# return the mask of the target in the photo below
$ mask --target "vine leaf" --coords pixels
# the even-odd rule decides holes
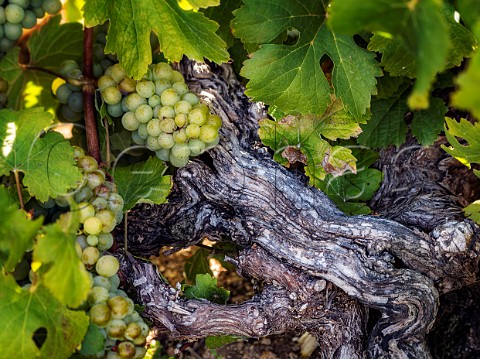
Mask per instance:
[[[0,264],[4,267],[7,272],[12,272],[20,261],[26,251],[32,248],[34,243],[34,238],[43,222],[42,218],[38,218],[34,220],[29,220],[25,212],[18,210],[17,206],[11,204],[8,193],[5,189],[0,188],[0,209],[2,214],[0,217]]]
[[[129,75],[139,80],[147,71],[148,65],[152,62],[150,40],[150,34],[153,30],[158,36],[162,53],[169,61],[180,61],[184,55],[198,61],[204,61],[204,57],[218,63],[226,62],[229,58],[225,42],[215,33],[218,28],[218,24],[206,18],[201,12],[187,11],[181,9],[176,0],[165,0],[161,1],[147,0],[136,1],[126,0],[86,0],[84,10],[85,25],[91,27],[103,23],[110,19],[110,24],[105,51],[107,53],[117,53],[120,63]]]
[[[356,118],[362,117],[370,106],[371,95],[376,93],[376,76],[383,75],[373,54],[357,46],[351,37],[336,34],[326,27],[324,5],[321,1],[312,1],[306,2],[298,0],[290,1],[275,0],[262,2],[251,0],[244,0],[245,5],[234,12],[235,17],[232,23],[234,34],[244,42],[263,44],[244,64],[241,75],[249,79],[246,94],[257,100],[276,106],[284,112],[321,115],[332,102],[331,93],[337,98],[341,99],[346,109]],[[298,42],[292,46],[270,43],[290,27],[297,29],[300,33]],[[330,83],[319,64],[324,55],[328,56],[334,65]]]
[[[182,7],[188,9],[193,9],[197,11],[201,8],[215,7],[216,6],[220,5],[220,0],[180,0],[179,2],[181,6]]]
[[[316,180],[323,180],[327,173],[339,175],[348,170],[356,171],[355,159],[350,150],[341,146],[331,146],[327,140],[346,139],[357,136],[361,131],[359,123],[343,109],[341,101],[337,100],[327,110],[323,116],[297,116],[289,115],[278,121],[264,119],[260,121],[259,135],[263,143],[275,150],[274,159],[278,162],[288,167],[296,162],[306,165],[305,172],[310,178],[310,182],[313,186]],[[361,120],[365,124],[367,115]]]
[[[105,346],[105,338],[100,330],[100,328],[95,324],[90,323],[87,331],[80,348],[79,353],[85,357],[93,356],[103,350]]]
[[[50,91],[51,84],[55,76],[40,71],[32,70],[31,67],[38,67],[57,72],[61,63],[65,60],[81,58],[83,47],[83,35],[81,23],[69,23],[60,25],[61,15],[52,18],[44,25],[34,31],[27,44],[29,52],[29,60],[27,64],[22,62],[23,57],[19,57],[21,48],[16,47],[9,51],[5,57],[0,61],[0,76],[4,77],[9,84],[8,95],[9,106],[19,109],[37,106],[42,106],[53,111],[58,103]]]
[[[445,134],[449,142],[450,146],[442,145],[442,148],[448,153],[470,169],[472,163],[480,163],[480,123],[477,122],[473,124],[462,118],[459,123],[453,119],[446,117],[445,120]],[[463,145],[456,139],[459,138],[464,139],[468,144]],[[480,177],[480,170],[474,170],[475,174]]]
[[[430,106],[428,109],[414,112],[411,128],[413,134],[421,145],[425,146],[433,144],[438,137],[438,134],[443,130],[444,124],[444,116],[448,109],[442,99],[438,98],[432,98],[430,102]]]
[[[463,20],[472,28],[473,28],[475,24],[480,18],[480,8],[479,4],[477,0],[464,0],[460,1],[456,4]]]
[[[0,155],[0,175],[5,175],[12,171],[20,171],[24,173],[23,183],[28,189],[31,195],[43,202],[47,201],[49,197],[56,198],[59,194],[64,194],[71,188],[75,187],[82,177],[81,173],[77,167],[73,158],[73,149],[67,140],[59,133],[51,131],[40,137],[44,128],[52,123],[52,115],[41,108],[34,108],[18,111],[0,110],[0,141],[3,145]]]
[[[199,274],[203,274],[207,273],[211,275],[213,274],[209,266],[209,259],[210,251],[205,248],[199,248],[194,254],[185,261],[184,270],[187,281],[191,282],[195,282],[196,276]]]
[[[85,312],[69,310],[55,299],[47,289],[41,286],[27,290],[18,286],[11,275],[6,276],[0,272],[0,321],[6,330],[0,330],[0,346],[2,350],[2,356],[6,358],[68,358],[80,343],[88,327],[89,319]],[[33,338],[36,331],[43,328],[47,332],[46,339],[40,350],[36,345]]]
[[[78,221],[71,212],[61,216],[59,220],[45,228],[45,233],[39,236],[33,255],[34,261],[39,262],[42,264],[39,270],[40,279],[44,286],[48,288],[57,299],[64,304],[72,308],[76,308],[86,300],[91,284],[89,275],[77,254],[75,247],[76,232],[79,225]]]
[[[145,203],[160,204],[166,202],[166,198],[170,191],[172,184],[171,175],[164,175],[166,168],[165,163],[153,155],[144,162],[122,167],[116,167],[111,171],[118,188],[118,192],[123,198],[125,202],[124,207],[124,211],[131,209],[138,203]]]
[[[428,107],[429,93],[431,86],[436,74],[444,68],[450,43],[447,25],[442,12],[442,2],[435,0],[424,0],[420,1],[400,0],[385,1],[381,0],[360,1],[354,0],[336,0],[331,4],[329,21],[334,31],[353,35],[365,29],[376,32],[380,32],[391,38],[397,37],[415,56],[416,62],[416,81],[408,100],[409,107],[413,109],[423,109]]]
[[[183,290],[184,294],[187,299],[206,299],[212,302],[220,304],[225,304],[228,299],[230,292],[223,288],[219,288],[217,285],[217,279],[213,277],[208,273],[206,274],[197,274],[195,282],[195,285],[191,286],[189,285],[185,285]]]
[[[234,37],[231,31],[230,24],[233,17],[233,11],[238,8],[242,4],[242,0],[222,0],[219,6],[211,7],[202,11],[208,18],[215,21],[219,24],[219,28],[217,31],[217,33],[227,45],[229,47],[233,46],[234,41]]]

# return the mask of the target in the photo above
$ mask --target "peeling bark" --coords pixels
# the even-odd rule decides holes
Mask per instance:
[[[236,260],[238,271],[266,282],[265,287],[258,296],[243,304],[222,306],[202,301],[187,301],[177,298],[178,294],[157,277],[152,266],[127,255],[122,257],[122,264],[136,300],[148,307],[143,315],[176,338],[197,338],[220,333],[256,337],[302,328],[311,331],[321,342],[325,357],[344,358],[431,358],[425,339],[437,315],[440,293],[445,293],[474,282],[478,268],[478,244],[470,241],[476,229],[472,223],[461,218],[454,201],[446,201],[453,214],[440,222],[431,219],[428,201],[422,202],[422,211],[410,210],[416,202],[404,203],[401,210],[407,214],[397,218],[401,223],[377,216],[344,216],[322,192],[307,185],[304,176],[290,172],[273,161],[268,151],[260,145],[257,135],[258,120],[266,115],[262,105],[249,103],[241,87],[231,76],[227,66],[213,68],[186,61],[182,66],[190,85],[224,121],[219,145],[177,172],[168,204],[159,206],[141,205],[129,214],[128,246],[132,253],[145,256],[157,253],[163,245],[186,247],[207,237],[213,240],[226,238],[244,248]],[[367,312],[364,308],[375,308],[382,314],[370,332],[366,333]],[[378,207],[387,208],[394,205],[394,199],[383,206],[378,198]],[[326,284],[320,291],[315,291],[315,282]],[[433,206],[444,206],[444,202],[433,200]],[[409,221],[409,213],[414,213],[414,221]],[[423,199],[421,188],[417,194]]]

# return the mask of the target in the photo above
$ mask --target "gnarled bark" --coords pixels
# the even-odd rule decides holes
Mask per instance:
[[[159,206],[142,205],[129,214],[129,250],[143,256],[156,253],[164,245],[187,246],[207,237],[213,240],[227,238],[244,248],[237,260],[238,270],[268,283],[260,295],[243,304],[222,306],[200,301],[186,301],[156,276],[152,266],[127,255],[122,257],[122,264],[137,300],[146,307],[145,316],[176,338],[197,338],[221,333],[256,337],[300,328],[309,330],[318,337],[326,357],[353,358],[371,357],[376,358],[430,358],[424,337],[434,322],[438,309],[439,295],[476,281],[478,245],[468,245],[476,227],[455,213],[447,221],[433,222],[428,218],[428,200],[422,205],[427,210],[415,212],[415,221],[401,220],[408,225],[419,225],[419,229],[409,228],[397,222],[377,216],[344,216],[322,192],[305,184],[305,177],[290,172],[273,161],[267,150],[260,145],[257,135],[257,122],[266,115],[262,105],[249,103],[238,83],[230,77],[226,65],[212,71],[206,66],[186,61],[181,70],[186,73],[190,85],[224,121],[220,145],[176,172],[174,188],[167,204]],[[377,309],[382,315],[368,334],[365,328],[367,316],[364,307]],[[362,345],[364,336],[368,337],[367,348]]]

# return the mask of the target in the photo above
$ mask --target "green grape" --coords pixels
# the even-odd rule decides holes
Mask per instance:
[[[133,131],[131,135],[134,143],[141,146],[145,145],[145,139],[141,138],[138,133],[138,131]]]
[[[146,323],[142,320],[139,322],[137,322],[141,328],[142,331],[141,335],[145,337],[148,336],[150,329]]]
[[[171,153],[170,152],[169,162],[175,167],[179,168],[184,167],[188,164],[189,160],[189,158],[183,158],[177,157]]]
[[[93,282],[94,288],[97,287],[101,287],[105,288],[109,293],[110,289],[111,291],[112,285],[109,279],[106,277],[99,275],[98,275],[94,277]]]
[[[72,92],[72,93],[69,97],[67,103],[71,110],[79,113],[83,111],[83,93],[81,92]]]
[[[135,111],[135,116],[139,122],[144,123],[146,123],[150,121],[153,117],[153,111],[151,107],[147,104],[141,104]]]
[[[94,286],[94,287],[90,289],[88,296],[88,301],[90,305],[98,304],[103,302],[107,302],[109,298],[109,290],[103,286]]]
[[[147,102],[147,100],[136,93],[132,93],[126,97],[125,104],[127,108],[131,111],[135,111],[140,105],[148,103]]]
[[[89,246],[97,246],[98,242],[98,237],[95,235],[89,235],[87,238],[87,242]]]
[[[177,143],[172,147],[171,152],[171,156],[173,155],[174,157],[179,158],[188,158],[190,154],[190,150],[188,144],[181,143]]]
[[[174,106],[175,113],[178,115],[179,114],[183,114],[188,115],[188,113],[192,110],[192,106],[189,102],[181,100],[182,101],[178,101]]]
[[[125,113],[129,111],[128,107],[126,105],[126,101],[127,97],[123,97],[121,103],[122,111]]]
[[[83,187],[78,190],[75,193],[73,197],[74,197],[74,201],[78,203],[83,202],[88,202],[93,196],[93,190],[88,187]]]
[[[110,67],[109,75],[110,73],[110,75],[114,80],[117,83],[121,82],[125,77],[126,75],[125,70],[121,67],[122,66],[118,63]]]
[[[199,139],[204,142],[207,143],[214,141],[215,139],[218,135],[218,130],[214,127],[210,125],[204,125],[200,127],[200,130]]]
[[[92,48],[93,50],[94,61],[99,61],[105,57],[104,49],[104,45],[99,43],[94,43]]]
[[[209,149],[214,147],[219,144],[220,136],[216,135],[218,136],[212,141],[207,143],[205,143],[206,147],[206,149]]]
[[[35,7],[34,6],[33,11],[35,14],[37,18],[37,19],[45,17],[45,9],[44,11],[42,7]]]
[[[186,133],[185,129],[181,129],[179,130],[174,132],[173,134],[173,138],[175,142],[175,143],[182,144],[186,142],[187,142],[188,138],[186,134]]]
[[[176,82],[172,84],[172,89],[174,89],[177,93],[178,95],[182,96],[187,93],[189,92],[188,86],[182,81],[183,82]]]
[[[199,103],[198,97],[194,94],[190,92],[187,93],[186,93],[182,96],[182,100],[188,102],[193,106]]]
[[[136,338],[141,335],[142,331],[141,332],[141,328],[138,323],[134,322],[131,322],[127,324],[127,327],[125,331],[125,338],[131,341],[132,341]]]
[[[0,6],[0,24],[4,24],[6,21],[5,8],[2,6]]]
[[[108,206],[113,212],[122,211],[124,206],[124,201],[122,197],[122,196],[117,193],[111,193],[108,198]]]
[[[148,136],[147,125],[145,124],[140,124],[137,131],[140,138],[143,138],[141,139],[145,140],[147,139],[149,135]]]
[[[43,0],[42,4],[42,8],[49,14],[55,14],[59,12],[62,6],[60,0]]]
[[[117,289],[115,293],[111,297],[113,298],[115,296],[120,296],[124,298],[128,298],[128,296],[123,290],[119,289]]]
[[[80,223],[84,223],[87,219],[94,216],[95,214],[95,208],[90,204],[86,202],[82,202],[78,204],[79,214],[79,219]]]
[[[112,86],[105,88],[102,92],[101,90],[102,97],[107,104],[111,105],[119,103],[122,99],[122,96],[120,92],[117,87]]]
[[[108,324],[106,328],[106,332],[108,336],[109,337],[113,339],[123,340],[124,336],[124,333],[126,329],[126,324],[123,320],[119,319],[112,319]]]
[[[168,106],[172,107],[173,106],[180,100],[180,97],[173,88],[169,88],[165,90],[164,90],[161,95],[161,101],[163,105],[164,106]]]
[[[9,0],[10,5],[11,4],[15,4],[20,6],[25,9],[26,8],[29,6],[29,0]]]
[[[123,359],[116,353],[118,352],[113,351],[109,351],[107,355],[106,359]]]
[[[13,41],[5,37],[4,37],[0,39],[0,52],[6,52],[15,46],[15,41]]]
[[[104,184],[104,185],[108,190],[108,192],[118,192],[118,188],[116,184],[115,183],[110,181],[106,181]]]
[[[136,116],[134,112],[128,111],[130,112],[126,112],[122,117],[122,120],[121,120],[123,127],[129,131],[133,131],[138,129],[140,124],[140,123]]]
[[[86,265],[91,266],[95,264],[98,260],[100,256],[100,254],[97,248],[95,247],[89,246],[83,250],[81,258],[82,262]]]
[[[150,136],[154,136],[158,137],[162,131],[161,127],[160,126],[160,121],[158,118],[154,118],[148,122],[147,125],[147,131],[149,135]]]
[[[38,200],[37,199],[37,204],[41,207],[46,209],[53,208],[55,205],[55,200],[53,198],[49,197],[49,198],[46,202],[42,202]]]
[[[100,233],[98,236],[98,241],[97,248],[102,251],[110,249],[112,247],[114,240],[112,235],[110,234],[112,233]]]
[[[177,114],[174,119],[176,126],[181,128],[182,127],[187,123],[188,119],[186,114]]]
[[[149,150],[154,151],[155,151],[161,148],[161,145],[159,144],[158,137],[150,136],[147,138],[146,145],[146,146]]]
[[[155,92],[156,94],[161,96],[162,93],[167,89],[171,88],[171,84],[168,80],[162,79],[158,80],[157,80],[154,82],[155,86]]]
[[[127,324],[133,322],[138,322],[143,320],[138,313],[139,312],[133,311],[132,313],[125,318],[123,319]],[[141,335],[141,332],[140,333]]]
[[[116,86],[116,82],[115,81],[112,77],[107,75],[103,75],[98,79],[97,86],[101,92],[102,91],[106,89],[106,88]]]
[[[152,81],[148,80],[141,80],[137,82],[136,87],[136,91],[140,96],[144,98],[148,98],[152,96],[155,92],[155,85]]]
[[[108,299],[107,305],[110,307],[112,318],[117,319],[123,319],[127,314],[128,316],[129,308],[129,302],[123,297],[118,295]]]
[[[66,104],[70,95],[72,94],[72,89],[71,91],[67,85],[68,84],[63,84],[57,88],[55,95],[60,103],[62,104]]]
[[[164,106],[159,109],[158,114],[156,117],[160,119],[169,118],[171,118],[175,117],[175,109],[169,106]]]
[[[24,13],[24,9],[20,6],[16,4],[8,4],[5,8],[5,15],[7,22],[8,23],[15,24],[20,23],[23,19],[25,14]]]
[[[146,355],[147,351],[145,347],[143,346],[136,346],[135,349],[135,354],[133,358],[134,359],[143,359]]]
[[[79,65],[73,60],[65,60],[60,64],[59,73],[64,76],[67,76],[71,71],[80,69],[79,68]]]
[[[125,94],[134,92],[136,87],[136,82],[134,79],[127,77],[125,77],[119,84],[118,86],[120,91]]]
[[[119,274],[114,274],[113,276],[109,277],[109,279],[112,285],[112,290],[116,290],[119,287],[120,283],[120,279],[118,275]]]
[[[162,149],[169,149],[173,147],[175,143],[174,139],[172,134],[168,134],[163,132],[159,135],[158,140],[158,142]]]
[[[90,217],[85,220],[83,229],[85,233],[90,234],[98,235],[102,230],[103,224],[101,220],[99,218],[95,217]]]
[[[85,173],[89,173],[94,171],[98,169],[98,164],[96,160],[93,157],[89,156],[84,156],[86,157],[82,157],[77,160],[77,166]]]
[[[139,336],[133,340],[133,344],[134,344],[138,347],[144,347],[146,343],[146,336],[142,335]]]
[[[22,27],[28,29],[30,29],[34,27],[37,23],[37,18],[35,14],[32,10],[25,10],[25,15],[21,23]]]
[[[100,304],[93,305],[90,309],[89,313],[90,319],[91,322],[99,326],[100,327],[105,327],[110,321],[111,316],[110,311],[106,303],[98,303]]]
[[[189,123],[194,124],[201,126],[204,124],[205,124],[207,118],[203,110],[199,108],[193,108],[188,115],[188,119]]]
[[[160,125],[162,132],[168,133],[172,133],[174,132],[176,127],[175,122],[173,118],[164,118],[160,121]]]
[[[101,228],[102,233],[108,233],[112,231],[115,228],[116,222],[113,212],[108,209],[98,211],[95,215],[95,217],[101,221],[102,225],[102,230]]]
[[[132,359],[135,355],[135,345],[131,342],[127,341],[123,341],[118,345],[117,350],[117,354],[123,359]]]
[[[96,269],[97,273],[106,277],[110,277],[114,275],[118,272],[119,268],[119,263],[117,259],[113,256],[109,255],[105,255],[101,257],[100,257],[96,264]]]
[[[202,153],[205,149],[205,143],[197,139],[193,139],[188,142],[191,154],[191,156],[197,156]]]
[[[121,117],[126,111],[123,110],[122,106],[122,102],[121,102],[114,105],[107,105],[107,112],[113,117]]]
[[[92,188],[92,189],[103,184],[105,181],[105,174],[103,171],[99,170],[95,170],[95,171],[88,173],[85,175],[88,187]]]
[[[98,197],[105,198],[103,199],[108,199],[109,193],[110,195],[111,190],[106,184],[111,182],[107,182],[107,180],[103,185],[95,187],[94,190],[94,194]]]
[[[153,108],[154,108],[159,105],[161,105],[161,100],[159,95],[155,94],[153,94],[148,100],[148,105]]]
[[[83,235],[78,235],[76,238],[76,243],[78,243],[82,250],[83,251],[87,246],[88,248],[88,244],[86,240],[87,236]]]
[[[21,36],[23,31],[21,24],[11,23],[6,22],[3,26],[4,30],[4,36],[8,39],[13,41],[17,41]]]
[[[195,105],[194,104],[193,109],[198,109],[202,111],[204,113],[205,117],[208,117],[209,113],[210,114],[208,106],[202,103],[199,103]]]
[[[179,71],[173,70],[172,73],[172,78],[170,80],[172,84],[175,83],[179,82],[183,82],[185,81],[183,76]]]
[[[200,126],[199,126],[196,124],[189,124],[185,129],[186,136],[189,138],[195,138],[199,137],[200,133]]]
[[[222,121],[220,117],[217,115],[209,114],[208,118],[207,119],[206,124],[211,126],[218,130],[220,129],[222,125]]]
[[[169,64],[162,62],[161,62],[152,66],[152,70],[153,78],[156,80],[162,79],[169,80],[172,78],[173,71]]]
[[[168,149],[162,148],[156,151],[155,150],[156,155],[160,160],[164,161],[168,161],[169,159],[170,154],[170,150]]]
[[[76,122],[80,121],[83,117],[83,111],[82,113],[73,111],[72,110],[68,105],[62,105],[61,108],[61,115],[65,121],[72,122]]]

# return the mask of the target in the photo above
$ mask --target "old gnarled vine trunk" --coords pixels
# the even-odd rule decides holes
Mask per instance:
[[[261,104],[250,104],[228,66],[210,68],[187,60],[180,66],[192,90],[197,92],[224,121],[219,145],[177,172],[168,204],[157,206],[141,205],[129,213],[129,251],[144,257],[158,252],[162,246],[186,247],[207,237],[213,240],[228,239],[242,247],[238,257],[231,259],[241,274],[264,282],[263,291],[245,303],[222,306],[205,301],[180,299],[177,291],[161,280],[152,264],[139,260],[128,254],[119,253],[125,281],[133,297],[146,308],[143,315],[162,331],[168,331],[172,337],[194,339],[217,334],[231,334],[250,337],[258,337],[295,330],[307,330],[319,339],[323,358],[431,358],[425,339],[435,320],[439,306],[439,295],[475,282],[478,268],[478,244],[472,240],[476,227],[462,217],[457,196],[453,196],[439,178],[442,173],[417,177],[412,169],[397,164],[415,166],[415,158],[431,157],[446,158],[438,148],[426,149],[412,147],[402,152],[385,151],[381,163],[387,178],[372,204],[383,216],[344,216],[321,191],[307,185],[304,176],[290,172],[273,161],[267,149],[262,147],[257,136],[258,120],[266,115]],[[375,324],[367,330],[369,307],[380,312]],[[435,162],[429,159],[421,170],[428,172]]]

